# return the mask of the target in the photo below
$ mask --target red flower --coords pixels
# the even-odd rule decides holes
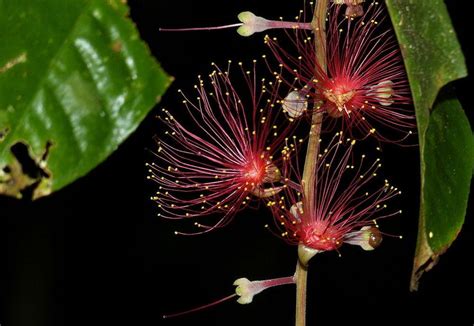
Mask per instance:
[[[357,18],[342,15],[340,4],[331,6],[327,27],[327,46],[326,50],[327,70],[317,64],[313,36],[305,29],[294,29],[294,34],[290,33],[292,43],[297,51],[297,57],[280,46],[276,38],[266,37],[266,41],[276,58],[295,80],[281,76],[293,88],[297,82],[301,98],[308,98],[315,108],[327,112],[332,118],[341,118],[350,134],[355,128],[361,132],[363,137],[374,133],[381,141],[397,141],[378,133],[374,126],[384,126],[403,133],[402,140],[408,135],[415,126],[414,111],[406,109],[406,105],[411,103],[408,83],[398,45],[391,30],[386,29],[385,17],[379,4],[372,1],[363,17]]]
[[[171,130],[164,133],[169,137],[158,139],[159,148],[156,155],[161,162],[149,164],[150,178],[158,183],[160,189],[153,198],[161,209],[160,216],[175,219],[199,217],[216,213],[220,215],[220,219],[212,226],[196,223],[204,232],[226,225],[239,210],[247,206],[254,197],[264,198],[273,195],[283,188],[273,185],[280,181],[281,175],[277,165],[281,159],[275,157],[291,126],[288,124],[282,131],[277,125],[279,107],[276,95],[280,83],[266,83],[263,79],[259,87],[255,74],[255,64],[252,72],[241,69],[250,94],[249,101],[240,97],[230,79],[229,70],[223,71],[214,65],[215,69],[209,76],[212,91],[208,92],[205,87],[205,82],[199,77],[199,85],[195,86],[198,96],[194,103],[184,95],[184,103],[194,125],[185,128],[168,110],[163,110],[165,115],[162,119]]]
[[[398,189],[391,186],[386,179],[384,185],[372,191],[371,181],[377,174],[377,170],[381,165],[379,159],[366,167],[365,161],[366,157],[362,155],[360,164],[356,166],[351,164],[352,151],[355,141],[350,139],[342,140],[342,133],[337,133],[328,148],[320,155],[317,166],[314,197],[307,198],[301,192],[303,181],[298,170],[292,167],[291,163],[287,162],[286,169],[293,169],[300,183],[295,183],[287,180],[284,195],[277,195],[275,200],[267,202],[274,214],[277,227],[281,231],[280,235],[291,244],[300,244],[306,247],[319,251],[337,250],[343,243],[347,243],[359,245],[366,250],[374,249],[381,241],[381,234],[377,227],[376,220],[397,214],[402,212],[383,212],[387,207],[385,202],[391,198],[401,193]],[[350,143],[349,147],[345,149],[344,142]]]

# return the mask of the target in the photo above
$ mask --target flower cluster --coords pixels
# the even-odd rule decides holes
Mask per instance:
[[[171,317],[197,311],[237,297],[240,304],[250,303],[254,295],[274,286],[299,283],[299,276],[315,253],[337,250],[345,243],[359,246],[365,250],[374,250],[383,240],[376,221],[402,213],[387,207],[387,201],[402,193],[386,180],[377,186],[375,180],[382,165],[380,159],[369,159],[370,155],[358,154],[355,149],[357,142],[373,135],[378,141],[403,142],[415,126],[414,113],[409,109],[410,92],[398,45],[384,18],[383,8],[376,0],[365,6],[365,0],[332,0],[327,18],[324,10],[316,11],[312,22],[302,22],[306,11],[301,11],[297,22],[272,21],[245,11],[238,16],[240,23],[217,27],[187,28],[179,30],[209,30],[236,27],[239,34],[243,36],[279,28],[287,29],[288,40],[282,43],[267,35],[264,39],[278,64],[278,70],[273,69],[272,60],[264,56],[265,62],[272,72],[272,81],[256,78],[256,60],[249,72],[239,63],[242,79],[247,91],[242,93],[230,69],[222,70],[214,64],[209,79],[198,78],[197,99],[190,99],[180,91],[188,118],[178,117],[164,108],[161,119],[168,128],[164,136],[157,137],[157,162],[149,164],[149,178],[158,183],[158,190],[152,198],[158,204],[160,216],[171,219],[197,219],[195,223],[199,228],[197,232],[175,232],[179,234],[204,233],[227,225],[238,212],[256,201],[265,203],[272,213],[275,226],[268,229],[290,244],[298,245],[299,262],[295,276],[253,282],[243,277],[235,281],[236,293],[203,306],[167,316]],[[299,149],[305,140],[297,137],[297,127],[305,125],[304,115],[311,115],[304,170],[301,171]],[[327,146],[320,136],[320,130],[328,132],[336,126],[340,128]],[[402,133],[395,138],[379,132],[379,128]],[[205,216],[215,216],[218,222],[208,223]]]
[[[317,34],[309,34],[313,23],[272,21],[245,11],[238,16],[241,23],[227,26],[239,26],[238,33],[245,36],[270,29],[281,28],[291,29],[287,33],[296,50],[295,55],[279,44],[276,38],[264,37],[281,69],[273,73],[275,80],[271,82],[257,81],[255,61],[251,71],[247,71],[239,63],[248,92],[248,98],[238,92],[235,80],[230,76],[230,69],[223,71],[214,64],[214,71],[209,75],[210,91],[201,77],[196,88],[198,96],[194,102],[181,92],[192,126],[186,126],[165,109],[161,118],[169,128],[164,137],[158,138],[157,161],[149,165],[150,178],[158,183],[159,189],[153,197],[160,209],[160,216],[173,219],[194,218],[210,215],[217,216],[218,221],[210,225],[196,221],[201,233],[227,225],[240,210],[246,207],[255,199],[264,199],[271,208],[281,232],[290,243],[302,244],[317,250],[336,250],[343,242],[354,243],[380,236],[374,227],[374,219],[386,215],[377,215],[385,202],[399,192],[387,183],[379,190],[363,196],[359,194],[381,164],[376,162],[363,172],[361,162],[354,179],[348,180],[348,186],[341,186],[345,170],[354,166],[348,162],[353,145],[343,155],[338,148],[346,146],[341,139],[318,159],[318,168],[315,172],[316,188],[310,196],[302,193],[301,174],[295,173],[298,164],[289,158],[296,145],[289,145],[287,136],[295,130],[297,118],[305,112],[323,112],[328,118],[341,118],[343,131],[354,139],[353,129],[362,132],[362,138],[371,134],[383,141],[391,140],[376,131],[374,123],[410,134],[414,124],[414,116],[404,106],[410,103],[408,84],[397,44],[390,30],[386,29],[381,6],[376,2],[371,2],[364,13],[362,0],[333,1],[328,16],[326,49],[316,49],[313,39]],[[323,50],[328,67],[319,65],[316,53]],[[284,127],[278,125],[281,111],[288,115]],[[282,97],[282,85],[287,87],[286,96]],[[292,80],[285,77],[289,71]],[[347,10],[342,14],[343,3]]]
[[[377,225],[376,220],[399,214],[401,210],[384,212],[387,208],[387,201],[401,192],[386,180],[383,185],[372,190],[371,181],[377,175],[377,171],[382,165],[379,158],[366,165],[366,154],[361,155],[358,165],[353,164],[353,151],[356,141],[349,138],[344,139],[342,132],[338,132],[328,146],[319,156],[315,176],[315,183],[314,196],[309,197],[304,194],[301,186],[306,182],[302,178],[301,174],[290,161],[286,162],[284,169],[286,176],[293,176],[300,181],[296,184],[289,179],[284,192],[277,195],[267,203],[275,217],[276,226],[280,231],[281,237],[291,244],[299,244],[318,251],[324,251],[337,250],[343,243],[347,243],[360,246],[365,250],[373,250],[381,241],[382,237]]]
[[[333,5],[329,13],[327,29],[327,46],[325,52],[327,67],[321,67],[316,58],[316,52],[321,50],[315,48],[313,37],[319,37],[302,28],[296,28],[289,32],[296,55],[290,52],[278,42],[277,38],[266,36],[265,40],[277,60],[294,79],[282,77],[285,82],[296,89],[288,95],[286,102],[292,102],[297,91],[299,101],[297,105],[301,106],[301,99],[311,102],[316,110],[325,111],[331,118],[340,118],[343,129],[359,139],[374,134],[380,141],[401,142],[412,132],[416,125],[413,113],[406,105],[411,103],[408,83],[399,48],[392,31],[387,29],[382,7],[376,2],[371,2],[366,12],[359,18],[342,14],[340,5]],[[400,132],[401,136],[395,139],[378,132],[378,127]],[[359,134],[354,134],[352,130],[357,130]]]
[[[263,198],[271,196],[281,191],[283,185],[278,185],[281,178],[281,173],[278,167],[281,157],[279,152],[287,134],[293,127],[290,122],[285,122],[286,126],[278,127],[280,101],[276,98],[279,88],[279,82],[256,81],[255,62],[252,71],[246,71],[240,63],[243,78],[248,87],[249,101],[238,94],[231,79],[229,67],[225,72],[215,65],[214,70],[209,76],[211,92],[207,90],[205,81],[199,76],[199,84],[195,86],[198,96],[194,102],[181,92],[184,104],[191,119],[191,127],[186,127],[167,110],[163,109],[162,121],[168,126],[169,130],[165,132],[165,138],[158,138],[158,151],[156,155],[159,161],[149,164],[149,178],[157,182],[160,188],[153,198],[158,204],[161,216],[173,219],[200,217],[213,214],[218,216],[219,220],[214,225],[196,224],[204,232],[226,225],[239,210],[249,205],[253,198]]]

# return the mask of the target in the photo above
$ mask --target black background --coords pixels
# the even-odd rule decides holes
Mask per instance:
[[[294,316],[294,286],[275,288],[256,296],[252,304],[244,306],[229,302],[200,313],[170,320],[162,320],[160,315],[193,307],[233,293],[232,282],[238,278],[261,279],[292,275],[296,260],[296,250],[270,234],[263,226],[272,216],[264,210],[251,210],[239,215],[228,228],[202,236],[178,237],[172,233],[186,221],[174,223],[156,218],[157,208],[149,199],[156,186],[145,181],[146,171],[144,163],[153,159],[146,148],[154,149],[153,135],[160,132],[160,125],[154,117],[162,105],[173,111],[181,108],[177,88],[192,90],[196,75],[209,73],[211,61],[223,64],[229,59],[248,62],[266,52],[261,34],[247,39],[240,37],[233,30],[212,32],[180,33],[158,33],[158,27],[206,26],[233,23],[238,12],[249,10],[268,18],[283,16],[288,19],[296,15],[303,1],[188,1],[156,1],[130,0],[132,17],[145,40],[166,71],[177,78],[162,102],[118,150],[91,173],[59,192],[33,203],[0,197],[0,322],[2,326],[81,325],[292,325]],[[383,224],[384,231],[404,235],[404,240],[386,239],[381,247],[370,253],[351,246],[342,249],[342,259],[332,253],[321,255],[311,262],[308,293],[308,325],[383,324],[417,322],[426,326],[448,317],[450,325],[472,325],[473,269],[472,265],[473,227],[471,212],[459,237],[433,270],[423,277],[419,291],[411,294],[408,289],[416,238],[419,183],[417,149],[385,145],[384,150],[385,174],[405,192],[396,203],[405,213]],[[446,1],[472,74],[472,48],[469,43],[471,13],[458,1]],[[466,111],[470,111],[471,77],[454,83]]]

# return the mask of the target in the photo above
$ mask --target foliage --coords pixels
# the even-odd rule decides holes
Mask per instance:
[[[85,0],[69,1],[52,0],[42,1],[0,1],[0,169],[0,194],[19,197],[26,188],[33,187],[33,198],[44,196],[65,186],[94,168],[115,150],[138,125],[164,92],[171,80],[163,71],[140,39],[137,31],[127,16],[129,7],[122,1]]]
[[[421,174],[420,216],[417,246],[411,283],[411,290],[417,289],[419,279],[424,271],[430,269],[453,242],[460,231],[465,217],[471,177],[474,164],[474,140],[467,118],[456,98],[445,91],[439,94],[441,89],[450,82],[467,75],[464,58],[453,28],[445,5],[442,0],[430,1],[421,1],[387,0],[387,4],[401,47],[409,77],[417,118],[420,152]]]

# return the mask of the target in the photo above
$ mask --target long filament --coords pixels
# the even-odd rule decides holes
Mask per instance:
[[[190,31],[215,30],[226,29],[235,27],[239,27],[243,25],[243,23],[236,23],[234,24],[225,25],[221,26],[203,27],[183,28],[159,28],[160,33],[161,32],[175,32]]]
[[[162,315],[162,318],[165,319],[177,317],[191,313],[195,312],[200,311],[213,306],[229,300],[237,296],[238,295],[234,293],[234,294],[228,296],[217,300],[213,302],[194,308],[184,311],[176,313]]]

